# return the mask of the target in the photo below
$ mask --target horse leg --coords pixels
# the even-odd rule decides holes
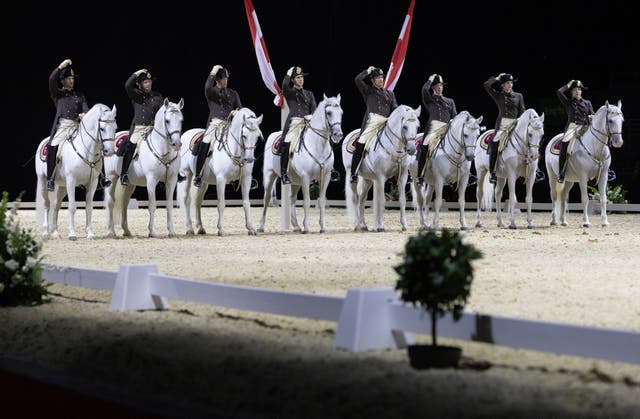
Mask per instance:
[[[549,177],[550,195],[552,207],[551,216],[551,220],[550,225],[553,226],[557,225],[558,221],[558,215],[559,217],[558,208],[559,204],[557,186],[557,181],[553,180],[551,175]]]
[[[131,237],[132,235],[130,230],[128,226],[128,206],[132,195],[135,189],[135,185],[130,184],[125,186],[122,193],[123,201],[122,199],[121,218],[121,227],[123,230],[123,237]]]
[[[495,188],[495,193],[496,211],[497,215],[498,227],[505,227],[502,218],[502,195],[504,187],[507,179],[499,177],[498,178]]]
[[[305,234],[309,233],[308,219],[308,215],[310,208],[310,196],[309,187],[310,181],[309,177],[306,175],[301,178],[302,182],[303,206],[304,211],[303,220],[303,224],[302,233]]]
[[[218,232],[218,236],[224,236],[223,217],[226,203],[225,196],[226,183],[226,179],[221,176],[218,176],[216,185],[218,198],[218,203],[217,207],[218,211],[218,220],[217,224]]]
[[[206,178],[203,177],[201,186],[199,188],[195,186],[191,185],[190,188],[191,194],[195,193],[195,197],[192,198],[194,202],[193,205],[195,221],[195,229],[198,235],[205,235],[206,231],[203,226],[202,215],[202,205],[208,186],[206,182]]]
[[[368,231],[368,228],[365,222],[365,202],[372,185],[372,181],[362,178],[364,179],[358,181],[356,189],[357,191],[355,196],[357,197],[357,201],[355,206],[356,210],[356,222],[355,231]]]
[[[416,199],[416,203],[417,207],[416,210],[419,216],[419,229],[427,229],[427,222],[425,214],[425,206],[424,185],[417,185],[414,177],[414,189],[413,191]]]
[[[263,181],[264,183],[264,188],[263,209],[262,216],[258,225],[257,232],[264,232],[264,226],[266,222],[266,216],[268,207],[270,206],[273,198],[273,194],[272,193],[276,177],[269,173]]]
[[[194,231],[192,223],[191,214],[191,204],[193,200],[191,195],[192,175],[190,171],[187,171],[186,179],[182,182],[178,183],[177,187],[178,189],[178,199],[182,196],[182,202],[180,202],[183,212],[185,220],[186,235],[194,235]]]
[[[558,187],[558,196],[557,198],[559,202],[558,211],[559,211],[560,223],[563,227],[568,225],[567,219],[568,207],[568,199],[569,193],[573,185],[574,184],[565,180],[564,185]]]
[[[156,237],[155,224],[155,213],[157,205],[156,200],[156,186],[157,184],[155,180],[147,179],[148,206],[149,215],[149,219],[148,228],[149,232],[148,237]]]
[[[581,193],[581,201],[583,208],[583,222],[582,226],[587,228],[591,226],[590,221],[588,215],[588,208],[589,202],[588,191],[587,187],[588,179],[583,175],[580,180],[579,185]],[[604,188],[599,185],[599,189],[602,205],[602,199],[606,200],[606,182]],[[603,175],[606,176],[606,171]]]
[[[516,185],[517,175],[514,174],[508,177],[509,191],[508,211],[509,213],[509,229],[516,229],[515,218],[515,206],[517,201],[516,190]]]
[[[300,232],[301,230],[297,220],[296,208],[297,200],[298,193],[300,189],[300,185],[293,185],[293,183],[290,187],[291,191],[290,198],[290,221],[292,228],[293,232]]]
[[[465,206],[466,202],[465,199],[465,194],[469,178],[468,174],[462,177],[458,186],[458,196],[459,210],[459,214],[460,230],[468,230],[468,227],[466,223],[465,214]]]
[[[435,198],[433,208],[434,214],[433,216],[432,229],[436,230],[439,229],[439,214],[442,204],[442,198],[444,183],[444,179],[436,179],[436,184],[432,186],[435,191]]]
[[[42,220],[41,218],[42,226],[42,234],[43,238],[49,237],[49,218],[51,214],[51,204],[49,194],[46,188],[46,177],[42,176],[38,176],[37,193],[42,201]]]
[[[60,235],[58,231],[58,217],[62,202],[63,198],[67,193],[66,184],[65,186],[59,185],[53,193],[53,197],[51,217],[50,224],[51,222],[51,236],[54,238],[58,238]]]
[[[609,225],[606,206],[607,204],[607,196],[606,189],[607,191],[608,173],[608,169],[606,166],[603,170],[599,180],[598,187],[600,196],[601,224],[602,227],[606,227]]]
[[[406,185],[408,177],[408,171],[404,169],[399,177],[397,184],[397,187],[399,192],[400,214],[401,231],[407,231],[406,208]]]
[[[176,237],[176,235],[173,224],[173,214],[172,216],[173,208],[173,195],[176,187],[177,181],[177,175],[170,179],[166,179],[165,184],[166,212],[167,210],[167,223],[168,237]]]
[[[326,193],[331,177],[331,170],[326,170],[326,172],[323,181],[323,187],[320,191],[318,201],[320,213],[319,219],[320,229],[320,233],[325,233],[327,230],[325,219],[326,213]]]
[[[485,177],[487,172],[483,170],[478,169],[477,171],[478,177],[476,187],[476,199],[477,205],[476,216],[476,220],[475,227],[480,228],[482,227],[481,210],[482,205],[484,196],[483,186]]]
[[[107,212],[107,227],[108,231],[107,236],[111,238],[117,237],[116,236],[114,224],[114,213],[113,215],[115,199],[114,201],[115,192],[116,184],[117,186],[116,180],[112,180],[112,185],[104,190],[104,199],[105,205]]]
[[[374,215],[376,223],[376,232],[385,232],[384,223],[384,205],[385,201],[384,188],[385,180],[381,175],[373,182],[374,192]]]
[[[532,196],[532,189],[535,182],[535,167],[531,174],[529,174],[529,178],[526,184],[526,195],[525,200],[527,207],[527,228],[531,229],[534,228],[533,220],[532,215],[532,205],[533,201]]]
[[[87,194],[85,200],[85,211],[86,217],[85,230],[88,239],[92,239],[95,237],[94,233],[92,229],[92,221],[93,201],[93,197],[97,188],[97,183],[98,179],[95,179],[92,183],[88,189]]]
[[[251,219],[251,205],[249,195],[252,179],[252,167],[246,169],[246,171],[242,177],[241,181],[242,185],[242,199],[245,218],[245,224],[249,235],[257,235],[256,231],[252,224]]]

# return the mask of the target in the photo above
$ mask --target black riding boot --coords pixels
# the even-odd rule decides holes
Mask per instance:
[[[353,155],[351,165],[351,172],[350,183],[357,183],[358,177],[357,173],[359,166],[361,160],[363,155],[365,144],[357,142],[355,145],[355,149]]]
[[[55,191],[55,179],[54,181],[53,176],[55,169],[56,165],[56,161],[58,146],[48,145],[47,156],[47,191]]]
[[[136,147],[134,143],[126,142],[127,149],[126,149],[123,157],[121,174],[120,179],[122,185],[125,186],[129,185],[128,173],[128,169],[132,160]]]
[[[281,180],[282,184],[290,184],[291,182],[287,172],[288,167],[289,157],[290,143],[286,143],[283,139],[280,145],[281,153],[280,159],[281,169]]]
[[[197,155],[194,182],[193,182],[196,187],[200,187],[202,182],[202,173],[203,169],[210,147],[210,143],[206,143],[202,142],[199,146]]]
[[[558,180],[557,178],[558,183],[564,183],[566,164],[567,156],[568,142],[562,142],[561,145],[559,157],[559,163]]]
[[[107,188],[111,186],[112,184],[111,180],[106,177],[104,160],[103,158],[103,163],[101,172],[99,175],[99,185],[103,188]]]
[[[416,183],[419,185],[423,185],[424,181],[423,172],[426,161],[428,153],[428,145],[422,144],[419,151],[418,160],[418,167]]]
[[[498,154],[499,142],[489,142],[489,151],[490,157],[489,161],[490,171],[490,183],[495,184],[497,183],[496,168]]]

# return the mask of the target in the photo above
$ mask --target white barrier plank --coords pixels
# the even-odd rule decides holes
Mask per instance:
[[[94,289],[107,290],[111,291],[114,290],[117,273],[109,271],[69,267],[59,267],[52,265],[45,265],[42,274],[42,278],[47,281],[68,285],[77,286]]]
[[[149,288],[151,294],[165,297],[198,302],[230,308],[298,317],[304,317],[319,320],[338,321],[342,304],[344,299],[339,297],[323,296],[279,291],[207,282],[155,274],[151,274]]]
[[[464,313],[462,318],[456,323],[449,314],[438,320],[437,336],[464,340],[477,341],[504,346],[548,352],[640,364],[640,333],[621,330],[580,326],[565,324]],[[419,309],[411,306],[395,304],[390,307],[390,311],[392,328],[416,333],[431,334],[430,318]]]

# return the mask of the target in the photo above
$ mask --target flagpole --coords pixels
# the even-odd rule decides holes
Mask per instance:
[[[280,200],[281,206],[281,230],[285,231],[289,231],[291,228],[291,184],[281,184],[281,196]],[[289,111],[289,108],[285,99],[281,108],[281,130],[283,130]],[[284,142],[284,137],[280,140]]]

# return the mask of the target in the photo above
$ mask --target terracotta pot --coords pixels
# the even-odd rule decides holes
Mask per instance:
[[[411,367],[418,369],[441,368],[457,368],[461,357],[462,349],[458,347],[425,345],[410,345],[407,347]]]

